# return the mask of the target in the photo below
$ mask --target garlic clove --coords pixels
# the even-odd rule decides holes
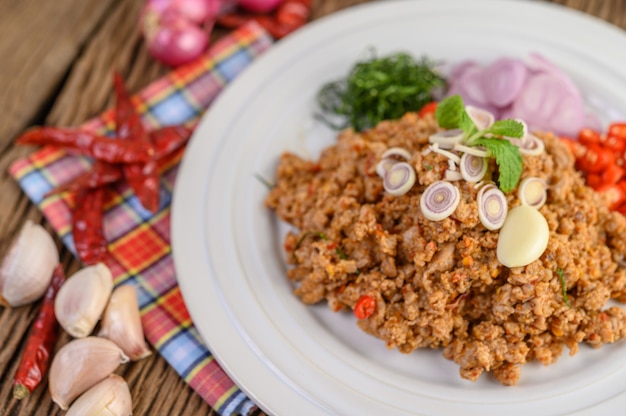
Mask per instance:
[[[133,361],[147,357],[151,352],[145,341],[140,315],[137,294],[134,286],[128,284],[120,286],[113,291],[103,316],[100,330],[98,335],[109,339],[116,343],[130,358]]]
[[[55,315],[62,328],[75,338],[82,338],[90,335],[98,321],[101,317],[110,296],[113,286],[112,274],[108,267],[102,263],[91,266],[85,267],[71,276],[60,289],[55,300]]]
[[[101,337],[87,337],[71,341],[65,345],[55,354],[49,370],[49,389],[53,400],[61,409],[66,410],[71,402],[78,396],[113,373],[118,366],[122,363],[128,362],[129,359],[117,345],[111,341]]]
[[[132,414],[132,400],[129,388],[125,380],[116,374],[112,374],[89,389],[85,392],[73,402],[65,416],[98,416],[102,415],[119,416],[128,416]]]
[[[0,267],[0,304],[15,307],[24,305],[33,302],[41,297],[50,283],[54,268],[59,262],[59,253],[51,235],[40,225],[28,220],[23,226],[13,244],[7,253]]]

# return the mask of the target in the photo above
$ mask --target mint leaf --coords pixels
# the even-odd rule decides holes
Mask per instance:
[[[523,168],[523,161],[518,148],[505,139],[491,138],[481,138],[476,141],[476,145],[485,147],[495,157],[499,170],[499,176],[498,180],[500,189],[504,192],[511,192],[517,185],[521,176]]]
[[[484,134],[490,133],[495,135],[519,138],[523,137],[523,125],[519,122],[515,120],[509,119],[495,121],[492,126],[485,130]]]
[[[466,138],[471,136],[479,131],[476,126],[470,117],[464,109],[463,110],[460,118],[459,127],[465,134]]]
[[[435,114],[436,119],[440,127],[448,129],[452,129],[459,128],[462,113],[464,112],[464,106],[462,98],[458,95],[453,95],[446,98],[439,102],[436,109]]]

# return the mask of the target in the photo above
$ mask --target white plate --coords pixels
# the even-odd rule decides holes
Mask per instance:
[[[280,153],[288,149],[314,157],[316,148],[331,142],[335,134],[313,120],[316,92],[323,83],[344,76],[355,61],[366,56],[373,45],[380,56],[399,50],[448,62],[470,58],[486,62],[503,55],[525,57],[531,52],[540,52],[571,74],[578,83],[619,114],[626,114],[626,34],[601,21],[558,6],[532,2],[487,0],[374,2],[336,14],[313,23],[284,40],[253,64],[220,96],[202,121],[187,151],[177,181],[173,207],[173,252],[181,289],[194,323],[223,368],[249,396],[271,415],[383,415],[406,414],[439,415],[475,414],[490,415],[593,413],[602,410],[615,414],[626,406],[626,346],[623,342],[597,350],[583,347],[580,353],[570,358],[566,351],[557,364],[549,367],[532,364],[524,366],[518,387],[503,387],[486,375],[474,383],[459,378],[457,365],[444,359],[439,351],[417,351],[407,356],[385,348],[384,343],[359,331],[350,313],[333,314],[326,306],[306,307],[297,300],[288,281],[281,247],[282,231],[274,215],[262,206],[267,190],[255,177],[255,173],[271,179]]]

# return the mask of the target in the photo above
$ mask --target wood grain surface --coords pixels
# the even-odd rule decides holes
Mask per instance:
[[[77,125],[98,114],[112,104],[111,74],[114,69],[120,71],[125,78],[131,91],[137,91],[169,70],[151,59],[137,30],[137,19],[144,0],[54,0],[0,0],[0,259],[4,254],[19,229],[28,218],[48,226],[42,216],[7,173],[8,164],[33,150],[12,145],[15,138],[29,126],[40,124],[63,126]],[[135,415],[216,415],[157,353],[146,359],[122,366],[117,372],[127,380],[131,389]],[[35,415],[59,415],[64,414],[51,402],[46,385],[40,386],[27,400],[19,401],[12,398],[12,382],[28,330],[36,314],[39,304],[12,309],[0,307],[0,416]],[[593,15],[626,29],[626,0],[557,0],[552,1]],[[360,0],[313,0],[313,18],[317,19],[336,11],[364,1]],[[66,273],[71,274],[79,268],[79,264],[57,239]],[[57,344],[57,348],[70,339],[64,334]],[[225,32],[218,32],[213,35],[217,38]]]

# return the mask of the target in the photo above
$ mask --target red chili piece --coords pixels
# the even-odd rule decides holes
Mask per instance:
[[[101,187],[93,189],[83,189],[76,193],[75,204],[73,214],[73,237],[77,255],[84,264],[90,265],[105,261],[107,255],[107,241],[104,235],[103,224],[103,216],[104,198],[106,189]]]
[[[45,195],[46,197],[55,194],[66,192],[76,192],[82,189],[95,189],[116,182],[122,178],[122,173],[121,168],[117,165],[96,161],[92,166],[91,170],[86,172],[72,180],[56,188]]]
[[[133,163],[149,161],[153,157],[154,149],[150,143],[126,142],[117,141],[105,136],[97,135],[74,129],[65,128],[41,127],[28,131],[17,140],[15,144],[26,145],[49,145],[58,146],[77,153],[92,157],[98,160],[110,163]]]
[[[376,308],[376,302],[374,298],[369,295],[362,295],[357,301],[354,308],[354,314],[357,319],[365,319],[371,316],[374,312]]]
[[[431,102],[426,104],[419,110],[418,115],[423,118],[426,114],[433,114],[436,110],[437,106],[437,102]]]
[[[55,269],[49,286],[43,299],[41,307],[28,336],[22,357],[15,376],[13,394],[16,399],[23,399],[30,395],[39,384],[49,368],[51,356],[58,337],[58,325],[54,312],[54,301],[57,293],[66,279],[60,263]]]
[[[155,131],[151,133],[151,137],[155,150],[155,159],[159,160],[172,153],[185,145],[189,140],[192,130],[189,128],[182,126],[167,126]]]
[[[607,136],[609,137],[613,137],[621,139],[626,141],[626,122],[617,122],[610,124],[610,125],[607,132]]]

